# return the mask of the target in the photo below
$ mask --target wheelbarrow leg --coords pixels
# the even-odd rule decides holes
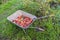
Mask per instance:
[[[26,38],[27,35],[27,38],[31,38],[26,31],[26,29],[23,29],[23,31],[25,35]]]
[[[23,31],[25,34],[26,36],[27,34],[27,33],[24,28]]]

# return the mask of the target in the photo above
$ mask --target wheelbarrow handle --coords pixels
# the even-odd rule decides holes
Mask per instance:
[[[30,27],[28,28],[36,29],[40,31],[45,31],[45,30],[39,27]]]
[[[53,17],[55,15],[48,15],[46,16],[38,17],[37,19],[45,18],[49,17]]]

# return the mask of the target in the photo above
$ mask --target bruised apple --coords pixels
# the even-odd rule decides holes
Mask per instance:
[[[13,22],[25,28],[26,27],[30,24],[31,24],[33,20],[30,18],[26,16],[21,15],[23,16],[19,16],[14,20],[13,21]]]

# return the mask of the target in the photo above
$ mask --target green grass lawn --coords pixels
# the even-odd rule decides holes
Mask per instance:
[[[31,1],[31,0],[12,0],[7,2],[7,3],[0,5],[0,40],[60,40],[60,30],[59,29],[60,29],[60,25],[59,24],[60,24],[60,17],[59,16],[60,16],[60,6],[57,6],[57,8],[56,9],[50,8],[49,4],[48,4],[49,2],[47,2],[47,5],[45,4],[45,2],[41,1],[43,4],[41,5],[42,4],[35,1]],[[37,20],[30,27],[35,27],[35,26],[44,27],[45,28],[45,31],[44,32],[37,32],[34,29],[28,29],[27,32],[28,35],[25,35],[25,33],[23,32],[23,30],[17,26],[8,21],[7,18],[10,15],[16,11],[18,10],[22,10],[37,16],[41,16],[41,15],[44,16],[48,14],[54,14],[55,15],[55,17],[49,17],[45,19]],[[37,12],[37,11],[39,11]],[[48,6],[47,5],[48,5]],[[54,23],[54,24],[53,24]]]

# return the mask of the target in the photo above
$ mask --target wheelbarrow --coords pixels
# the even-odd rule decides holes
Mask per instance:
[[[37,29],[41,31],[44,31],[44,29],[38,27],[30,27],[31,24],[37,19],[45,18],[49,16],[44,16],[44,17],[37,17],[29,13],[28,13],[21,10],[16,11],[16,12],[6,18],[7,18],[9,21],[12,22],[13,24],[16,24],[17,26],[21,27],[26,34],[25,29],[27,29],[27,28],[33,28],[33,29]],[[28,19],[29,21],[27,21]],[[24,21],[24,22],[23,21]],[[23,23],[22,23],[23,22]],[[28,23],[29,22],[29,23]]]

